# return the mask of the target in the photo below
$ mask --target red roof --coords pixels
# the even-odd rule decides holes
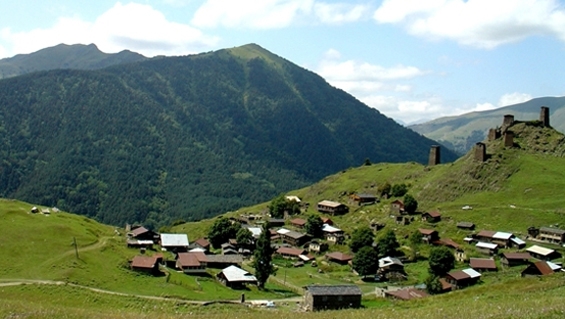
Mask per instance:
[[[179,252],[177,261],[180,266],[183,267],[196,267],[201,266],[201,263],[207,261],[205,254],[201,252],[190,252],[188,253],[180,253]]]
[[[410,289],[404,289],[393,291],[386,291],[385,293],[388,295],[404,300],[409,300],[417,298],[421,298],[429,296],[426,292],[412,288],[408,288]]]
[[[531,255],[528,253],[503,253],[503,257],[507,259],[508,260],[527,260],[531,258]]]
[[[532,264],[532,265],[537,268],[541,275],[548,275],[554,273],[554,272],[548,264],[544,261],[538,261]]]
[[[306,220],[299,218],[295,218],[290,221],[291,224],[299,226],[304,226],[306,224]]]
[[[440,213],[436,211],[431,211],[433,212],[429,212],[427,213],[430,217],[435,218],[441,217],[441,214]]]
[[[398,207],[404,208],[404,206],[403,202],[399,200],[396,200],[391,203],[392,205],[396,204],[400,206]]]
[[[451,277],[457,281],[470,278],[470,276],[466,273],[460,270],[456,271],[453,271],[447,274],[447,275]]]
[[[453,287],[450,283],[445,280],[447,279],[441,278],[439,280],[442,286],[442,291],[451,290]]]
[[[151,269],[155,267],[155,264],[157,260],[158,259],[154,257],[142,256],[135,256],[132,261],[131,266],[131,267],[136,268],[144,268]]]
[[[494,260],[493,259],[479,258],[470,258],[470,262],[469,264],[471,268],[476,269],[487,269],[496,270],[497,268]]]
[[[322,221],[324,224],[333,225],[333,221],[328,217],[322,217],[322,219],[321,217]]]
[[[279,254],[290,255],[294,256],[298,256],[304,253],[304,251],[305,250],[301,249],[286,247],[280,247],[276,252]]]
[[[432,234],[437,232],[437,231],[429,229],[421,229],[420,227],[419,232],[423,235],[432,235]]]
[[[142,226],[141,226],[132,230],[131,233],[135,237],[139,236],[140,235],[149,231],[149,230]]]
[[[194,240],[194,245],[195,244],[201,247],[206,249],[210,247],[210,242],[204,238],[200,238],[195,241]]]
[[[341,261],[348,261],[353,259],[353,256],[339,252],[331,252],[333,253],[326,254],[326,256],[327,258],[336,260]]]

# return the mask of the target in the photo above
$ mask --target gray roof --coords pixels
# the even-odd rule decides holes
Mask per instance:
[[[305,287],[308,292],[313,295],[357,295],[361,296],[362,292],[358,286],[354,285],[311,285]]]
[[[207,261],[210,263],[228,263],[241,264],[243,261],[243,257],[240,255],[206,255]]]
[[[561,235],[565,234],[565,230],[560,229],[556,228],[546,227],[541,227],[540,230],[541,231],[552,233],[556,234]]]
[[[188,247],[189,245],[188,236],[185,234],[161,234],[161,246],[164,247]]]

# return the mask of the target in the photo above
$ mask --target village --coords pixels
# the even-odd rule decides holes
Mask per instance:
[[[345,232],[334,221],[337,217],[349,214],[354,210],[384,202],[389,204],[389,216],[397,227],[419,224],[412,240],[418,245],[447,248],[458,266],[442,274],[439,279],[440,286],[433,293],[445,293],[481,283],[483,274],[500,270],[518,268],[520,276],[544,276],[563,272],[560,249],[565,242],[565,232],[556,225],[533,226],[521,231],[523,238],[506,229],[479,229],[471,220],[459,220],[454,226],[460,232],[465,232],[465,237],[459,242],[441,234],[435,228],[442,223],[442,212],[434,211],[418,212],[414,206],[415,199],[404,190],[395,198],[366,193],[353,193],[346,195],[347,203],[326,199],[312,205],[295,195],[284,196],[285,209],[282,216],[275,216],[267,211],[254,214],[248,213],[218,218],[223,220],[223,229],[233,225],[250,233],[243,243],[234,238],[213,239],[218,244],[213,246],[208,238],[195,238],[190,242],[187,234],[163,233],[159,234],[140,225],[127,227],[127,246],[141,253],[132,259],[130,266],[132,270],[153,274],[160,274],[160,266],[193,276],[212,274],[222,284],[233,289],[238,289],[257,284],[257,278],[252,274],[250,265],[253,258],[255,240],[261,235],[264,229],[268,229],[275,261],[289,261],[283,266],[293,268],[308,267],[320,273],[332,268],[323,265],[333,265],[348,269],[362,281],[370,280],[384,284],[375,288],[375,296],[405,300],[427,297],[431,289],[422,283],[403,286],[403,282],[413,282],[405,270],[405,266],[418,260],[417,253],[410,256],[411,247],[401,249],[388,256],[380,255],[367,276],[366,269],[360,274],[354,257],[361,251],[351,245],[355,234]],[[348,279],[341,284],[317,284],[305,285],[300,292],[304,297],[301,307],[307,310],[337,309],[360,307],[363,291]],[[505,115],[502,128],[492,129],[489,133],[489,140],[501,139],[506,147],[513,147],[513,132],[509,129],[515,123],[512,115]],[[364,226],[371,233],[369,246],[374,250],[379,248],[378,236],[391,226],[376,221]],[[480,162],[487,160],[485,144],[476,143],[474,160]],[[429,167],[440,164],[440,148],[434,145],[430,150]],[[543,106],[539,117],[542,125],[549,126],[549,110]],[[472,206],[466,205],[460,210],[473,210]],[[157,252],[148,255],[148,249]]]

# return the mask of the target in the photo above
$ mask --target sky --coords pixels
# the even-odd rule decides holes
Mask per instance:
[[[283,0],[140,0],[134,1],[96,0],[19,0],[0,2],[0,58],[28,53],[59,44],[96,44],[102,52],[113,53],[127,49],[151,57],[157,55],[188,55],[255,43],[276,54],[323,77],[330,84],[351,94],[364,103],[403,124],[407,124],[476,111],[487,110],[526,101],[536,97],[565,95],[565,0]]]

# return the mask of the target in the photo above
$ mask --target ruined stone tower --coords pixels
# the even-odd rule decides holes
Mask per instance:
[[[543,106],[541,107],[540,116],[540,120],[545,128],[550,126],[550,124],[549,107]]]
[[[475,144],[475,155],[474,157],[475,161],[483,162],[486,161],[486,146],[484,143],[480,142],[479,142]]]
[[[500,137],[500,132],[496,129],[495,128],[491,128],[490,130],[489,128],[488,139],[490,141],[491,141],[495,140]]]
[[[438,145],[432,145],[430,151],[429,155],[429,159],[428,166],[433,166],[441,163],[440,158],[440,146]]]
[[[501,129],[502,132],[505,132],[508,128],[514,124],[514,115],[508,114],[506,115],[504,115],[503,122]]]
[[[513,147],[514,143],[514,132],[510,131],[506,131],[504,134],[504,146],[507,147]]]

